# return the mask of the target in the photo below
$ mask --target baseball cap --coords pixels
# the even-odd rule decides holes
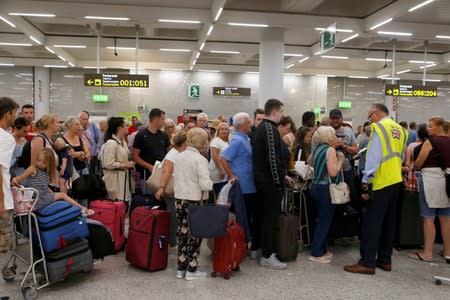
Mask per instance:
[[[343,118],[342,112],[338,109],[332,109],[329,114],[329,118],[331,119],[338,118]]]

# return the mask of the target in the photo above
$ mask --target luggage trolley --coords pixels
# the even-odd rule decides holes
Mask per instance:
[[[28,238],[29,250],[29,260],[19,255],[17,249],[18,236],[19,234],[14,225],[13,237],[14,242],[13,251],[2,269],[2,276],[5,281],[13,281],[17,275],[17,260],[28,267],[20,283],[20,289],[23,295],[26,300],[33,299],[37,299],[39,290],[49,285],[48,273],[43,249],[42,247],[40,233],[37,218],[33,211],[39,198],[39,194],[37,190],[33,188],[17,188],[13,187],[11,190],[13,194],[14,202],[14,218],[21,217],[27,217]],[[36,269],[39,264],[42,264],[43,280],[39,280],[36,275]],[[36,259],[33,253],[33,246],[35,246],[41,257]],[[36,237],[38,239],[38,243],[33,244]],[[36,235],[32,234],[35,229]]]

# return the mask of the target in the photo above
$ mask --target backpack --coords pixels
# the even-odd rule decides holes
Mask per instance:
[[[39,137],[43,139],[43,147],[46,147],[47,139],[46,137],[41,134],[37,134],[31,141],[27,141],[23,147],[22,153],[20,157],[17,158],[17,165],[22,168],[27,169],[31,164],[31,144],[35,137]]]

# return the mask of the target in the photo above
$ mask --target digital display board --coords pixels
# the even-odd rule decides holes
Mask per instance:
[[[233,97],[246,96],[251,96],[251,88],[228,87],[227,87],[213,87],[213,95],[216,96],[229,96]]]
[[[105,87],[117,87],[140,88],[149,88],[149,75],[141,75],[119,74],[107,74],[85,73],[84,76],[84,86]]]
[[[426,86],[416,85],[385,85],[385,95],[388,96],[412,97],[437,97],[437,87]]]

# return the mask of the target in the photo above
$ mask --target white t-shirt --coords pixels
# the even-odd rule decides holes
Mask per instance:
[[[10,186],[10,169],[12,157],[15,147],[15,140],[13,136],[9,133],[4,130],[5,129],[0,128],[0,163],[2,171],[3,179],[2,185],[3,185],[4,198],[5,210],[10,210],[14,208],[13,198],[11,193]]]
[[[168,160],[172,162],[172,163],[176,163],[175,162],[178,157],[180,153],[179,151],[174,148],[172,148],[166,155],[164,160]]]
[[[220,172],[211,156],[211,159],[209,163],[209,168],[210,176],[211,180],[215,183],[225,182],[229,180],[228,179],[226,175],[223,179],[220,177]],[[219,156],[229,145],[229,143],[225,141],[218,137],[214,137],[210,143],[210,148],[214,148],[219,149]]]

